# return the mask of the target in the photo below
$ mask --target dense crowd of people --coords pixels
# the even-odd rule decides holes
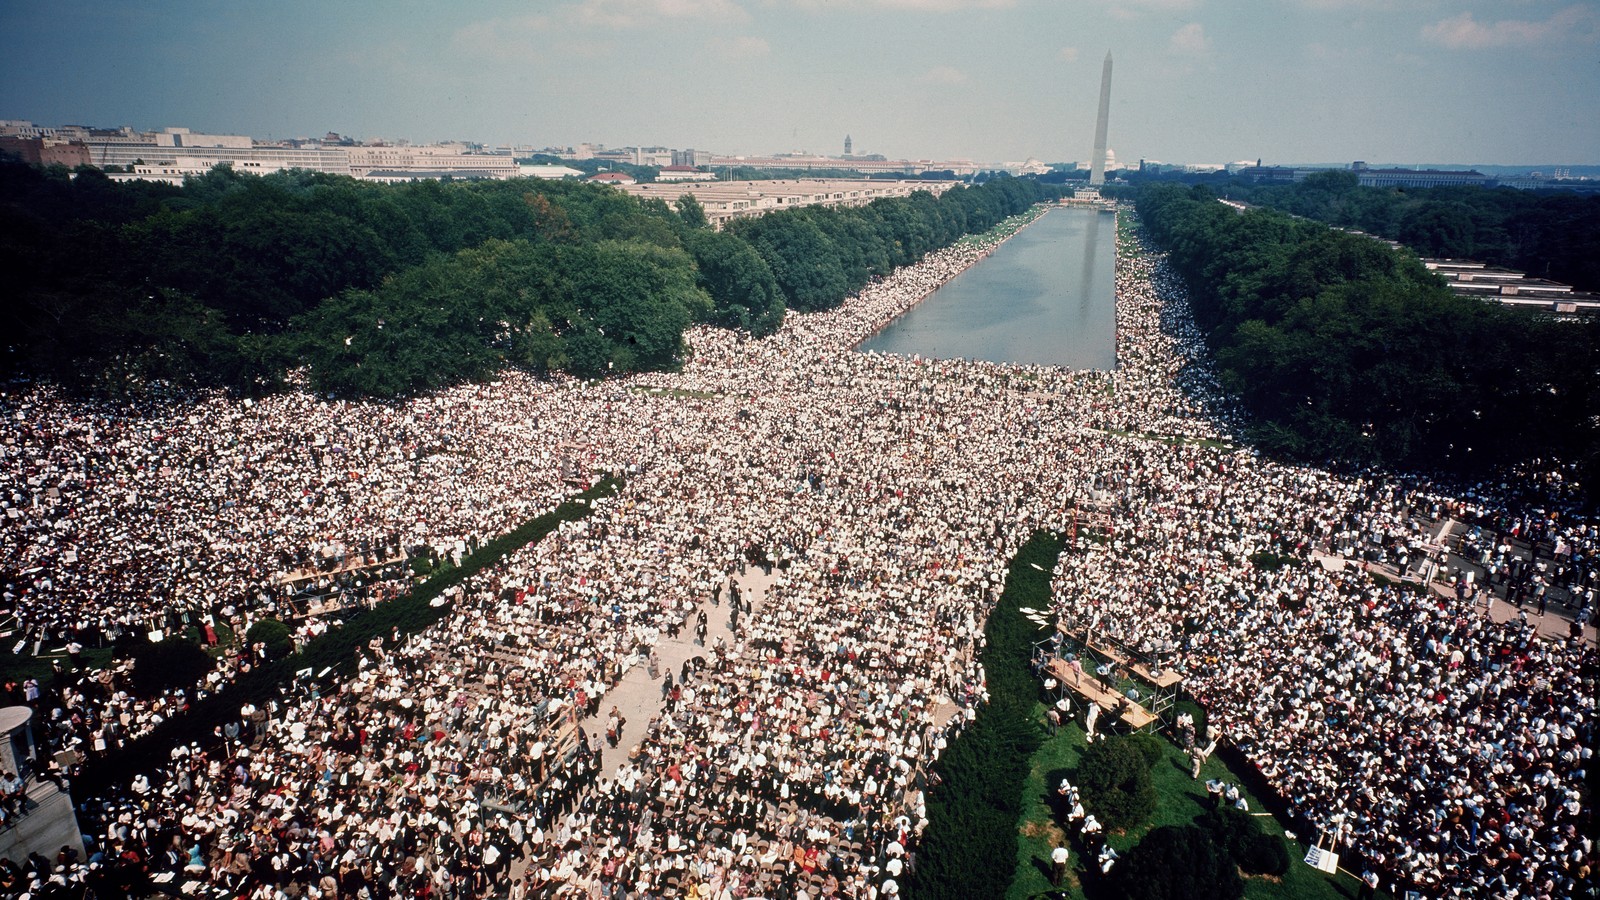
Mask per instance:
[[[1581,590],[1592,584],[1592,523],[1464,503],[1427,484],[1394,477],[1352,477],[1267,462],[1251,452],[1111,437],[1097,462],[1094,496],[1110,532],[1060,560],[1053,585],[1064,619],[1186,675],[1185,687],[1209,710],[1212,722],[1254,763],[1307,829],[1332,835],[1340,847],[1387,873],[1390,887],[1468,896],[1569,897],[1589,875],[1591,813],[1581,804],[1593,740],[1595,650],[1576,629],[1568,639],[1540,639],[1527,614],[1496,624],[1473,600],[1469,565],[1451,573],[1460,589],[1374,579],[1366,567],[1380,564],[1403,575],[1417,569],[1457,516],[1470,524],[1468,547],[1483,541],[1481,520],[1495,521],[1502,550],[1476,562],[1505,564],[1513,535],[1529,541],[1528,557],[1560,550],[1546,567],[1555,581]],[[1178,292],[1153,268],[1151,281],[1172,311]]]
[[[1403,882],[1451,887],[1494,883],[1513,896],[1559,896],[1586,863],[1588,810],[1571,808],[1592,738],[1592,693],[1577,681],[1594,651],[1488,622],[1471,603],[1377,584],[1359,566],[1308,565],[1312,552],[1355,560],[1421,545],[1447,496],[1431,488],[1272,464],[1234,446],[1240,420],[1214,379],[1179,289],[1150,252],[1118,256],[1118,368],[1109,372],[853,352],[854,345],[993,249],[993,239],[951,247],[869,286],[836,311],[791,317],[771,339],[697,328],[684,369],[594,384],[514,376],[401,404],[349,403],[296,394],[247,403],[211,396],[94,404],[30,386],[6,391],[0,410],[17,434],[2,448],[0,562],[18,635],[50,646],[220,621],[239,635],[258,617],[297,618],[290,576],[365,569],[420,550],[450,557],[556,504],[575,470],[626,473],[623,491],[449,593],[450,615],[425,633],[373,642],[353,678],[302,685],[266,710],[245,706],[214,743],[174,748],[170,763],[106,797],[79,797],[86,852],[0,872],[6,896],[38,895],[55,881],[137,890],[194,883],[223,897],[894,897],[915,867],[931,765],[985,699],[981,632],[1015,550],[1040,526],[1066,531],[1080,506],[1094,505],[1114,522],[1110,540],[1064,557],[1055,582],[1062,610],[1181,665],[1219,730],[1253,760],[1296,809]],[[661,708],[619,769],[600,765],[602,737],[581,728],[621,680],[746,565],[770,566],[774,581],[724,641],[664,678]],[[38,699],[53,744],[97,752],[111,720],[132,740],[142,715],[171,715],[117,686],[72,684]],[[1567,568],[1593,567],[1593,527],[1566,520],[1543,537],[1565,540]],[[1274,569],[1251,562],[1264,550],[1292,561]],[[226,690],[226,670],[195,690]]]

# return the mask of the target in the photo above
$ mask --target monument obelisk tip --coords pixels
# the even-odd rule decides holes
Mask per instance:
[[[1104,184],[1104,171],[1106,161],[1110,87],[1113,63],[1111,53],[1108,49],[1103,66],[1095,139],[1089,186],[1098,186]]]

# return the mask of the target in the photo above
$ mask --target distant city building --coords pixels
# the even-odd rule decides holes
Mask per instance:
[[[715,173],[690,166],[673,165],[660,168],[655,180],[659,182],[714,181],[716,178]]]
[[[0,120],[0,137],[41,138],[55,136],[55,129],[39,126],[29,121],[23,120]]]
[[[1351,167],[1362,186],[1427,188],[1446,186],[1483,186],[1491,180],[1482,173],[1472,170],[1392,169],[1374,169],[1357,160]]]
[[[843,154],[844,158],[851,158],[853,155],[853,145],[851,136],[847,134],[844,143],[844,149]]]
[[[250,149],[255,145],[253,139],[244,135],[217,135],[192,133],[189,128],[167,128],[152,134],[155,144],[159,147],[184,148],[211,148]]]
[[[1329,171],[1324,169],[1313,169],[1277,166],[1267,167],[1258,165],[1242,169],[1235,173],[1239,177],[1256,182],[1281,183],[1289,183],[1301,181],[1311,173],[1319,171]]]
[[[1050,165],[1042,162],[1035,158],[1030,158],[1023,162],[1009,162],[1001,164],[997,168],[1015,175],[1040,175],[1049,173],[1053,169]]]
[[[370,180],[393,180],[410,172],[410,178],[511,178],[520,174],[518,165],[511,156],[462,153],[459,148],[446,146],[400,147],[381,147],[359,146],[345,149],[352,175]]]
[[[628,161],[635,165],[661,167],[675,165],[674,152],[671,148],[659,147],[648,147],[644,148],[629,148],[633,157]]]
[[[1575,290],[1569,285],[1529,276],[1522,272],[1469,260],[1424,258],[1423,264],[1443,279],[1450,290],[1458,296],[1499,303],[1506,306],[1544,311],[1568,315],[1600,315],[1600,295]]]
[[[258,175],[264,175],[283,170],[280,166],[259,161],[223,159],[185,156],[152,164],[134,164],[130,172],[107,172],[107,178],[118,181],[155,181],[182,186],[186,178],[205,175],[219,166],[229,168],[236,172]]]
[[[255,164],[265,170],[303,169],[333,174],[352,175],[347,148],[323,148],[319,146],[255,146],[247,136],[227,135],[197,135],[182,129],[166,129],[161,132],[138,132],[131,129],[99,129],[64,125],[58,132],[76,136],[87,145],[93,165],[103,168],[114,166],[133,172],[138,165],[176,167],[180,158],[206,158],[228,163]]]
[[[1600,183],[1583,180],[1559,180],[1543,178],[1536,175],[1511,175],[1496,178],[1474,170],[1449,170],[1402,168],[1373,168],[1361,161],[1355,161],[1349,168],[1361,186],[1396,188],[1424,188],[1460,186],[1504,187],[1528,190],[1535,189],[1600,190]],[[1235,174],[1252,181],[1285,183],[1299,182],[1316,173],[1340,170],[1319,167],[1262,166],[1258,164],[1238,169]]]
[[[424,178],[507,178],[518,176],[519,167],[510,155],[476,152],[479,145],[460,142],[433,146],[388,145],[376,143],[360,145],[331,132],[325,138],[271,143],[257,142],[248,136],[196,133],[187,128],[171,127],[152,132],[139,132],[130,128],[102,129],[71,124],[46,130],[25,122],[9,121],[0,126],[3,136],[52,135],[45,143],[58,143],[69,149],[45,151],[41,144],[38,163],[84,164],[126,170],[122,175],[178,182],[202,163],[230,165],[237,171],[261,173],[300,169],[381,181],[397,181]],[[25,146],[21,148],[23,157],[35,162]]]
[[[365,172],[358,176],[361,180],[385,183],[403,183],[422,180],[497,180],[505,176],[482,170],[464,169],[373,169]]]
[[[68,168],[91,164],[88,147],[81,141],[62,141],[44,137],[0,136],[0,153],[13,155],[29,164],[43,166],[62,165]]]
[[[970,160],[890,160],[870,155],[847,159],[801,154],[772,156],[717,156],[711,160],[712,167],[747,167],[761,169],[776,169],[824,172],[831,171],[856,171],[868,174],[890,174],[919,175],[925,172],[950,172],[956,176],[970,175],[986,168]]]
[[[677,167],[689,167],[702,168],[711,164],[712,154],[708,151],[691,149],[672,151],[672,157],[670,165]]]
[[[939,196],[956,182],[924,181],[835,181],[806,179],[790,180],[660,184],[629,184],[621,189],[639,198],[658,198],[671,203],[686,194],[694,196],[704,209],[708,222],[718,230],[733,219],[759,216],[773,211],[804,206],[861,206],[883,197],[905,197],[917,191],[926,191]]]
[[[518,172],[520,176],[548,179],[573,179],[582,178],[585,173],[581,170],[565,166],[549,165],[520,165]]]
[[[1165,163],[1157,160],[1140,159],[1137,170],[1142,174],[1155,175],[1166,173],[1180,173],[1186,170],[1185,165]]]
[[[594,175],[585,180],[594,183],[611,185],[615,186],[632,185],[636,183],[636,179],[626,173],[606,171]]]

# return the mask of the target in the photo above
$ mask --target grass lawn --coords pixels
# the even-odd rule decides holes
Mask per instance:
[[[31,677],[46,685],[53,677],[53,660],[66,660],[65,649],[45,647],[37,658],[27,652],[13,654],[9,652],[11,644],[7,642],[0,650],[0,681],[13,680],[20,682]],[[100,648],[86,648],[83,652],[80,673],[94,673],[113,664],[113,649],[108,645]],[[213,656],[219,656],[229,648],[233,641],[233,635],[229,626],[219,623],[215,627],[219,641],[216,647],[205,648]],[[191,626],[185,630],[184,638],[204,646],[201,633],[197,627]],[[14,643],[14,638],[7,638]]]
[[[1072,854],[1065,890],[1054,895],[1049,879],[1049,853],[1065,835],[1055,821],[1048,799],[1062,777],[1071,775],[1085,746],[1083,730],[1075,721],[1046,742],[1031,759],[1030,773],[1024,789],[1016,873],[1006,896],[1009,900],[1025,900],[1048,895],[1071,898],[1086,898],[1082,883],[1087,864],[1077,845],[1069,844]],[[1208,804],[1204,781],[1217,778],[1241,782],[1215,755],[1207,761],[1198,780],[1190,779],[1188,760],[1170,740],[1161,738],[1167,756],[1151,770],[1159,801],[1149,824],[1130,833],[1109,835],[1108,842],[1120,852],[1128,850],[1152,827],[1190,824]],[[1303,834],[1298,841],[1289,841],[1290,871],[1281,879],[1258,876],[1245,878],[1247,898],[1295,900],[1348,900],[1355,897],[1359,886],[1356,878],[1342,873],[1335,878],[1303,864],[1308,845]],[[1283,825],[1268,815],[1256,819],[1270,833],[1283,834]],[[1256,796],[1247,794],[1253,813],[1265,808]],[[1040,704],[1035,713],[1042,723],[1046,707]]]
[[[49,653],[36,657],[25,651],[19,654],[12,654],[8,644],[0,652],[0,681],[13,680],[20,682],[32,677],[45,686],[54,678],[52,663],[56,658],[65,662],[66,656],[64,650],[54,654]],[[94,672],[112,663],[112,649],[108,647],[85,649],[82,654],[83,670]]]

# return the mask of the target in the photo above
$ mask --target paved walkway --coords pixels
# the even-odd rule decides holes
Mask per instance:
[[[658,677],[652,679],[645,664],[634,665],[601,699],[598,714],[582,720],[580,724],[586,735],[604,735],[607,719],[613,706],[617,707],[626,721],[617,748],[605,747],[599,772],[605,777],[614,777],[617,769],[627,760],[629,751],[644,740],[650,720],[662,711],[662,683],[669,670],[677,683],[683,662],[694,657],[707,655],[720,636],[730,651],[738,640],[728,626],[731,612],[724,586],[718,589],[719,605],[714,605],[709,598],[690,614],[677,638],[662,637],[657,643],[656,654],[660,663]],[[750,565],[744,574],[734,576],[742,598],[758,611],[765,600],[768,588],[783,576],[775,571],[769,577],[761,567]],[[708,626],[705,647],[695,645],[693,623],[699,611],[705,611]],[[747,623],[754,612],[740,616]]]
[[[613,778],[633,747],[643,742],[651,719],[659,714],[663,706],[661,685],[669,668],[676,684],[682,664],[693,657],[706,655],[720,635],[729,649],[736,643],[735,636],[728,626],[731,612],[724,585],[717,590],[720,604],[714,605],[709,598],[689,613],[685,626],[676,638],[662,637],[655,646],[659,662],[659,677],[652,679],[644,662],[633,667],[601,698],[598,714],[581,720],[580,725],[586,736],[603,735],[611,707],[617,707],[626,722],[617,748],[603,744],[600,768],[601,777]],[[748,566],[745,574],[734,576],[742,598],[756,610],[764,603],[768,588],[782,577],[778,572],[768,576],[759,566]],[[510,879],[520,879],[530,863],[528,845],[511,849]],[[706,611],[708,628],[705,648],[695,644],[693,623],[698,612]],[[742,620],[748,622],[754,611],[742,615]]]
[[[1453,573],[1472,572],[1479,588],[1474,606],[1482,610],[1487,600],[1487,613],[1496,623],[1518,618],[1519,613],[1525,609],[1539,636],[1562,640],[1569,637],[1577,611],[1571,604],[1574,600],[1566,589],[1552,585],[1547,592],[1552,599],[1545,614],[1538,614],[1538,602],[1528,599],[1521,608],[1503,597],[1504,587],[1489,588],[1484,585],[1489,572],[1456,550],[1450,548],[1446,555],[1447,571]],[[1458,526],[1456,521],[1447,517],[1434,542],[1448,546]],[[1583,628],[1583,642],[1600,647],[1600,628],[1590,623]],[[1525,559],[1534,558],[1533,549],[1522,541],[1512,540],[1513,553]],[[1436,592],[1454,597],[1454,588],[1439,581],[1431,585]]]
[[[1481,614],[1486,613],[1494,622],[1504,622],[1516,618],[1525,609],[1538,635],[1549,639],[1564,640],[1569,637],[1573,619],[1573,610],[1561,603],[1551,603],[1544,615],[1537,614],[1537,604],[1529,602],[1522,609],[1482,587],[1483,569],[1460,555],[1456,550],[1445,549],[1441,565],[1421,564],[1413,566],[1408,574],[1403,575],[1392,565],[1385,563],[1368,563],[1338,555],[1314,551],[1311,558],[1331,571],[1341,571],[1346,565],[1359,567],[1370,573],[1380,575],[1390,580],[1420,586],[1424,585],[1423,572],[1437,579],[1436,570],[1441,569],[1447,574],[1474,571],[1479,590],[1472,608]],[[1458,522],[1446,517],[1433,529],[1432,544],[1447,547]],[[1431,580],[1426,583],[1427,588],[1439,596],[1453,600],[1456,592],[1451,581]],[[1583,629],[1583,642],[1600,647],[1600,628],[1591,623]]]

